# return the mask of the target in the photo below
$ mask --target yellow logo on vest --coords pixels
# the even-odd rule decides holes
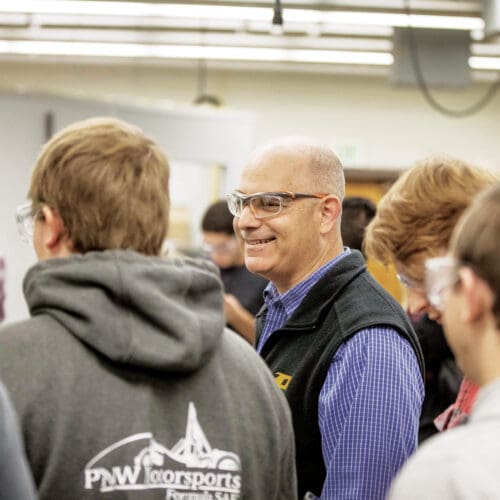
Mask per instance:
[[[278,386],[281,390],[286,390],[288,386],[292,379],[292,376],[281,372],[275,372],[275,380]]]

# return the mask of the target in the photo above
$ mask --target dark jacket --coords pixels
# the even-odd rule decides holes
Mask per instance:
[[[250,273],[245,266],[238,266],[236,267],[224,268],[220,270],[221,275],[221,279],[223,283],[225,292],[234,295],[245,309],[249,311],[252,315],[256,315],[264,304],[263,293],[264,289],[269,282],[257,274]]]
[[[424,316],[412,323],[422,348],[426,368],[425,379],[425,396],[420,417],[419,438],[420,443],[438,432],[434,420],[451,405],[455,402],[463,376],[456,364],[452,353],[447,343],[441,325]]]
[[[296,440],[299,499],[307,490],[319,496],[325,479],[326,471],[322,456],[320,431],[318,423],[318,398],[333,357],[339,346],[361,329],[378,326],[394,328],[409,341],[415,351],[422,373],[424,369],[422,353],[409,319],[399,305],[373,278],[367,271],[362,255],[356,250],[345,257],[311,289],[290,319],[282,328],[272,334],[263,347],[261,353],[275,375],[277,381],[284,391],[291,406]],[[262,331],[267,310],[265,306],[257,318],[257,336]]]

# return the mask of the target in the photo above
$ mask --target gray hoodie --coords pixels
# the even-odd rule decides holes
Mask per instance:
[[[287,404],[264,363],[246,342],[224,327],[221,284],[214,268],[209,263],[148,257],[129,251],[105,251],[48,260],[35,265],[25,276],[24,291],[32,317],[26,321],[5,327],[0,333],[0,372],[19,414],[29,462],[42,500],[115,499],[166,499],[179,500],[296,499],[293,432]]]
[[[22,444],[16,415],[15,414],[9,397],[2,383],[0,383],[0,441],[1,445],[0,452],[0,500],[34,500],[36,497],[33,481],[25,456]]]

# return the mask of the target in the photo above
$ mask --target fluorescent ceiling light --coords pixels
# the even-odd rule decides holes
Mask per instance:
[[[22,41],[0,40],[0,54],[9,55],[108,57],[124,58],[165,59],[207,59],[243,61],[342,64],[357,64],[387,66],[393,64],[393,55],[387,52],[371,52],[331,50],[264,48],[209,46],[189,45],[157,45],[122,43],[52,42],[54,41]],[[500,70],[500,57],[470,56],[469,65],[472,69],[481,70]]]
[[[206,19],[271,20],[272,16],[272,8],[207,5],[164,3],[160,4],[144,2],[125,2],[76,0],[0,0],[0,12],[13,12],[45,14],[94,15],[99,16],[108,15],[131,16],[145,17],[149,16],[184,17]]]
[[[316,10],[296,9],[285,9],[283,14],[285,24],[287,21],[296,22],[307,22],[335,24],[404,27],[453,29],[462,30],[475,30],[484,28],[484,21],[478,17],[448,16],[437,16],[414,14],[409,16],[405,14],[395,13],[360,12],[334,11],[325,12]]]
[[[488,57],[470,56],[469,59],[469,65],[472,69],[483,70],[500,70],[500,57]]]
[[[30,13],[39,14],[60,14],[86,16],[107,16],[160,17],[206,19],[229,19],[237,21],[272,21],[272,8],[214,5],[124,2],[77,0],[0,0],[0,12]],[[430,15],[390,13],[354,11],[323,11],[319,10],[286,8],[283,12],[284,23],[317,23],[337,25],[357,25],[430,28],[468,30],[482,30],[485,22],[479,17]]]
[[[53,42],[0,40],[0,54],[17,55],[68,56],[133,58],[198,59],[234,60],[245,61],[278,62],[299,62],[333,64],[391,65],[393,61],[392,54],[384,52],[368,52],[302,49],[296,49],[233,47],[186,45],[156,45],[120,43]]]
[[[4,26],[19,26],[21,27],[26,25],[28,21],[26,14],[12,13],[7,13],[5,14],[0,14],[0,23]]]

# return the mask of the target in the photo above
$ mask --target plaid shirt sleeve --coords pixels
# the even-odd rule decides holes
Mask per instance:
[[[373,500],[384,499],[392,480],[403,464],[416,448],[421,407],[424,395],[424,387],[417,360],[411,345],[392,328],[369,328],[359,332],[341,346],[334,357],[320,394],[318,406],[323,455],[327,473],[321,496],[321,500]]]

